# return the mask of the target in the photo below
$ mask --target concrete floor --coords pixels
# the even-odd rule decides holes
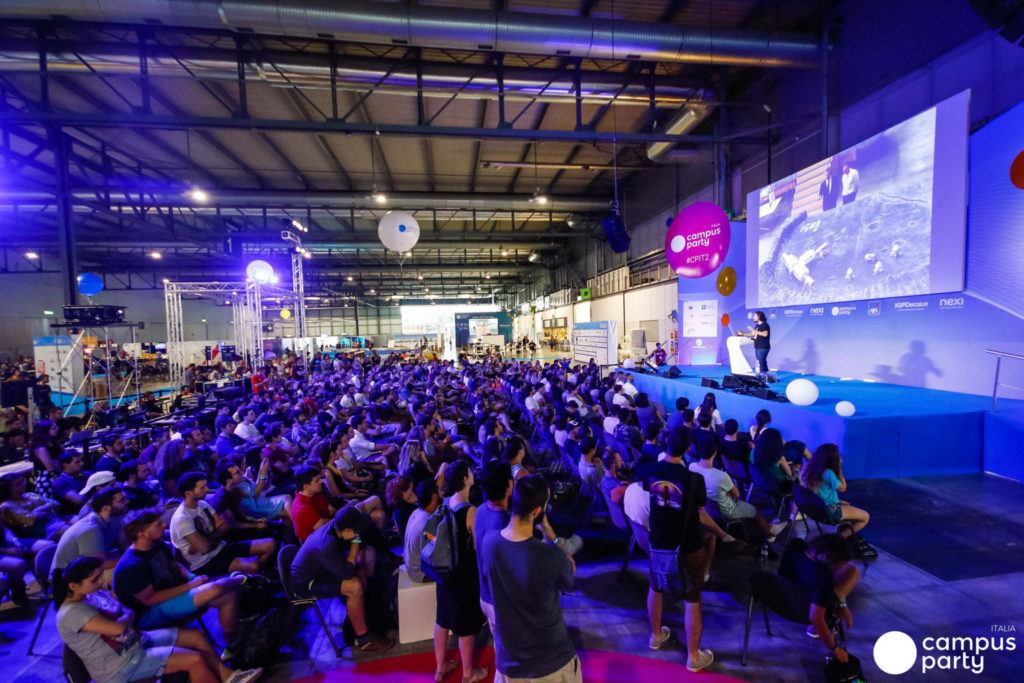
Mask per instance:
[[[1017,651],[989,653],[983,673],[920,671],[920,664],[899,680],[960,681],[1020,681],[1024,665],[1024,595],[1024,575],[1006,574],[946,583],[880,549],[878,560],[872,563],[850,603],[856,621],[847,636],[850,651],[861,658],[868,681],[895,680],[878,670],[871,657],[875,639],[888,630],[902,630],[919,642],[926,636],[992,636],[992,626],[1012,628],[1019,644]],[[766,636],[761,616],[755,614],[747,667],[739,665],[746,606],[746,577],[759,566],[757,558],[722,555],[716,560],[712,578],[730,587],[728,592],[705,592],[703,645],[716,651],[716,672],[751,681],[822,681],[823,648],[804,634],[803,627],[772,617],[773,638]],[[644,604],[646,589],[646,561],[638,557],[631,562],[629,577],[616,578],[622,555],[617,559],[584,559],[580,564],[575,590],[563,599],[565,617],[580,648],[621,650],[685,664],[685,651],[677,642],[656,653],[647,649],[648,629]],[[37,613],[20,614],[0,609],[0,667],[11,681],[60,681],[59,644],[50,610],[37,648],[44,656],[25,657]],[[913,486],[1014,522],[1024,523],[1024,485],[988,475],[902,480]],[[296,643],[282,652],[282,661],[263,680],[279,683],[325,670],[350,668],[354,665],[349,650],[342,659],[335,658],[312,614],[305,613]],[[680,603],[666,608],[666,621],[676,634],[684,632]],[[395,652],[430,650],[430,642],[398,647]],[[337,602],[331,604],[332,622],[340,624],[342,609]],[[304,642],[310,643],[311,655],[305,651]]]

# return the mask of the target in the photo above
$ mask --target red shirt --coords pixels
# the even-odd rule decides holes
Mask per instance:
[[[330,516],[329,503],[325,495],[320,492],[311,497],[299,492],[296,496],[291,508],[291,515],[295,532],[301,543],[313,532],[320,521]]]
[[[251,381],[253,393],[259,395],[262,390],[262,385],[266,379],[262,373],[257,372],[251,376]]]

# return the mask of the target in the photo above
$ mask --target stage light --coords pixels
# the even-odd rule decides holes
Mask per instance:
[[[374,188],[371,194],[371,197],[375,203],[379,204],[383,204],[387,203],[388,199],[388,195],[374,187]]]
[[[540,257],[539,253],[537,252],[532,252],[528,257],[528,261],[532,263],[537,261]]]
[[[292,226],[297,230],[304,233],[308,232],[308,228],[304,224],[293,218],[290,222]]]
[[[40,255],[36,252],[32,251],[27,251],[24,255],[27,259],[34,260],[38,259]]]
[[[198,187],[194,187],[189,191],[188,195],[191,200],[200,203],[206,203],[209,199],[209,194],[205,191]]]
[[[253,260],[246,267],[246,276],[258,284],[266,284],[276,282],[276,275],[272,267],[268,262],[261,260]]]
[[[163,284],[169,284],[170,282],[169,278],[163,278],[162,280]]]
[[[312,252],[308,250],[304,250],[302,253],[303,257],[307,259],[311,259],[312,257]]]
[[[154,251],[149,252],[149,254],[148,254],[151,259],[158,260],[162,259],[162,253],[154,250]]]
[[[508,252],[507,248],[502,247],[500,252],[502,257],[504,257],[508,256]]]
[[[548,203],[549,199],[546,195],[540,192],[539,187],[529,201],[542,206]]]
[[[46,316],[52,316],[55,314],[54,311],[50,310],[44,310],[43,313]]]
[[[405,251],[404,257],[407,258],[411,257],[412,256],[412,252],[410,251],[406,252]]]
[[[346,281],[349,282],[353,282],[354,280],[353,276],[350,275],[346,277]]]
[[[207,321],[207,319],[203,318],[201,320],[202,323],[206,323]]]
[[[279,283],[279,277],[276,273],[271,275],[270,280],[270,284],[275,284],[275,285]]]
[[[369,291],[369,294],[373,295],[376,294],[376,290],[371,288]]]
[[[425,277],[421,274],[418,275],[418,280],[422,281],[424,278]]]

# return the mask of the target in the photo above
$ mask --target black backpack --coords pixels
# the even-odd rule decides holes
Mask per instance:
[[[259,667],[267,667],[275,661],[284,640],[285,622],[285,613],[280,607],[272,607],[264,612],[245,617],[240,617],[237,623],[238,647],[229,663],[236,669],[247,669]]]

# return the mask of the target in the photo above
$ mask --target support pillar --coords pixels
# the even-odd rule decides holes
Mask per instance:
[[[54,126],[48,128],[48,135],[55,159],[55,175],[56,181],[55,194],[58,223],[58,235],[61,257],[61,270],[65,305],[78,305],[77,264],[72,199],[69,185],[68,152],[67,139],[61,128]]]

